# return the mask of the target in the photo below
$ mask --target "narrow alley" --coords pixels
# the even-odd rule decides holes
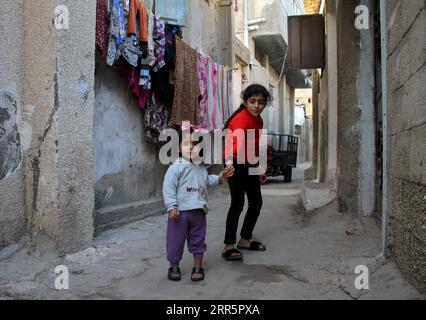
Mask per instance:
[[[297,204],[305,163],[295,173],[295,181],[291,184],[283,184],[281,180],[273,180],[263,188],[265,207],[256,234],[262,237],[269,250],[265,253],[247,253],[243,262],[225,262],[220,256],[224,234],[223,223],[230,200],[229,193],[226,187],[220,187],[212,193],[211,210],[208,216],[208,251],[206,261],[206,281],[200,285],[190,282],[191,258],[187,252],[182,263],[183,277],[182,283],[171,283],[166,276],[168,266],[165,254],[165,238],[166,216],[156,216],[103,233],[95,239],[94,246],[83,251],[57,259],[48,248],[39,248],[32,250],[23,242],[0,251],[0,299],[75,299],[212,300],[246,300],[261,299],[276,300],[291,299],[424,299],[404,278],[392,260],[383,261],[377,258],[380,248],[380,231],[374,219],[362,219],[338,213],[334,203],[308,216],[299,212]],[[367,265],[370,270],[370,290],[360,291],[354,287],[356,265]],[[57,291],[54,285],[57,274],[53,271],[57,265],[65,265],[70,269],[69,290]],[[377,234],[374,238],[365,234]]]
[[[311,300],[426,299],[426,0],[16,0],[6,1],[0,12],[0,233],[0,300],[129,300]],[[186,239],[189,243],[181,262],[182,245]],[[252,173],[256,163],[261,170]]]

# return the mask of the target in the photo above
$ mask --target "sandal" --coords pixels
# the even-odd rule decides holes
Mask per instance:
[[[205,277],[205,270],[202,268],[196,268],[194,267],[192,271],[191,279],[194,283],[195,282],[203,281]],[[194,278],[195,273],[196,274],[200,274],[202,276],[199,278]]]
[[[249,248],[243,247],[238,245],[237,247],[239,250],[254,251],[262,252],[266,251],[266,247],[261,243],[256,241],[252,241]]]
[[[172,281],[180,281],[181,279],[181,272],[180,268],[176,266],[173,266],[169,268],[168,273],[168,279]]]
[[[222,256],[225,260],[230,261],[238,261],[243,260],[243,256],[241,252],[238,250],[234,248],[235,249],[230,249],[225,252],[222,253]],[[238,255],[233,255],[236,254]]]

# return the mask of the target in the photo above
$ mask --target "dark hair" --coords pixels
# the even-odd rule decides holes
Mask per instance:
[[[246,88],[244,92],[242,94],[242,98],[244,102],[247,102],[249,98],[255,95],[262,95],[266,101],[266,105],[272,99],[271,95],[267,89],[263,86],[258,84],[253,84]],[[234,119],[236,115],[243,111],[245,109],[245,105],[241,104],[239,108],[234,112],[230,118],[226,121],[224,129],[227,129],[232,120]]]

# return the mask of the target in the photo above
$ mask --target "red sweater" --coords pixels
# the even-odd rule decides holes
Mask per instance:
[[[245,138],[245,149],[246,163],[250,163],[254,164],[254,159],[249,160],[249,156],[253,157],[253,151],[250,151],[250,146],[255,147],[255,152],[254,156],[257,157],[259,156],[259,150],[260,134],[263,127],[263,121],[260,116],[257,118],[250,114],[250,112],[246,109],[237,114],[230,123],[228,129],[233,132],[228,132],[228,142],[225,146],[225,150],[224,154],[225,160],[232,158],[237,159],[238,152],[244,145],[239,141],[243,141],[238,132],[244,132]],[[250,129],[254,129],[255,131],[254,139],[246,132]]]

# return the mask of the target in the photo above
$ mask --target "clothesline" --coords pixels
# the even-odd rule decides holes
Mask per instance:
[[[107,64],[118,70],[129,84],[129,89],[139,100],[140,108],[144,109],[145,133],[146,141],[157,144],[161,131],[175,124],[180,124],[184,121],[189,121],[210,131],[214,129],[221,129],[232,112],[232,69],[217,63],[202,49],[194,49],[178,36],[181,28],[165,22],[172,20],[157,16],[145,7],[140,0],[97,0],[97,21],[96,42],[100,53],[105,59]]]

